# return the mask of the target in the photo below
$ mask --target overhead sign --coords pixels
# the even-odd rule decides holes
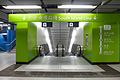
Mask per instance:
[[[66,13],[57,13],[59,14],[55,13],[57,14],[9,14],[9,21],[12,22],[82,22],[80,21],[85,22],[90,22],[94,21],[92,22],[97,21],[105,21],[103,22],[108,21],[113,21],[111,22],[116,21],[120,20],[119,18],[120,16],[119,14],[94,14],[90,13],[92,14],[83,13],[79,14],[81,13],[75,14],[77,13],[70,13],[72,14]]]
[[[42,27],[52,27],[52,22],[42,22]]]
[[[79,22],[68,22],[68,27],[79,27]]]

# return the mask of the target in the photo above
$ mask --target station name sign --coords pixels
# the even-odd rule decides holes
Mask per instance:
[[[101,15],[95,14],[80,13],[82,14],[78,13],[80,14],[75,13],[77,14],[73,13],[69,14],[70,13],[57,13],[59,14],[55,13],[57,14],[9,14],[9,21],[12,22],[26,22],[24,21],[29,22],[40,22],[38,21],[43,22],[78,22],[83,21],[84,22],[89,21],[87,22],[98,21],[104,21],[102,20],[106,18],[107,20],[105,21],[109,21],[111,18],[111,16],[115,17],[116,18],[119,16],[115,14],[109,14],[111,15],[106,14],[99,14]],[[114,20],[113,17],[112,20]]]

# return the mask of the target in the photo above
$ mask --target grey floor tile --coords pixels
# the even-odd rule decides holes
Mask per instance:
[[[72,56],[70,57],[71,56],[62,57],[46,56],[44,57],[39,57],[34,61],[28,65],[24,65],[15,70],[16,71],[37,71],[52,72],[104,72],[104,70],[99,67],[100,66],[94,65],[89,64],[86,60],[81,57]]]
[[[112,65],[107,65],[109,66],[116,70],[120,72],[120,64],[110,64]]]
[[[0,53],[0,71],[6,68],[11,65],[16,63],[15,58],[15,54],[10,54],[6,52],[4,53]]]
[[[106,78],[48,78],[34,77],[0,77],[0,80],[120,80],[120,77],[115,77],[117,78],[112,77]]]

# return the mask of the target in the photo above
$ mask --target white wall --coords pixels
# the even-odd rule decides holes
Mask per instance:
[[[76,44],[83,45],[83,28],[80,28],[77,32],[74,44]]]
[[[35,22],[35,23],[37,26],[37,45],[46,44],[48,43],[46,42],[44,32],[42,30],[42,26],[41,28],[42,23],[40,22]]]
[[[83,46],[83,35],[84,29],[83,31],[84,25],[87,23],[85,22],[79,22],[79,28],[76,35],[74,44],[78,44],[82,46]]]

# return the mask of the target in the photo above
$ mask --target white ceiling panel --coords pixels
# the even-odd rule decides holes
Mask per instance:
[[[13,3],[15,3],[15,4],[20,5],[32,5],[37,4],[41,5],[41,1],[39,0],[12,0],[13,2],[12,4],[12,2],[11,2],[8,0],[0,0],[0,4],[3,5],[14,5]],[[108,5],[101,6],[98,8],[102,10],[99,11],[103,12],[107,12],[108,11],[109,12],[114,10],[112,9],[120,9],[120,0],[113,0],[109,3],[108,4]],[[105,1],[103,0],[73,0],[73,3],[72,4],[89,4],[96,5],[100,3],[101,1]],[[44,0],[42,1],[46,4],[44,5],[51,4],[57,4],[55,5],[62,4],[71,4],[71,1],[72,0]],[[49,9],[46,9],[49,11],[47,13],[67,13],[68,11],[68,9],[56,9],[58,8],[54,9],[53,8]],[[69,12],[74,13],[88,13],[93,9],[71,9],[71,11]],[[43,9],[39,9],[41,10],[24,10],[25,12],[30,13],[46,13],[45,10]],[[23,11],[19,10],[15,10],[13,11],[23,13]],[[11,14],[11,10],[4,10],[7,11],[6,13],[10,12]],[[111,9],[112,10],[107,10],[107,8]]]

